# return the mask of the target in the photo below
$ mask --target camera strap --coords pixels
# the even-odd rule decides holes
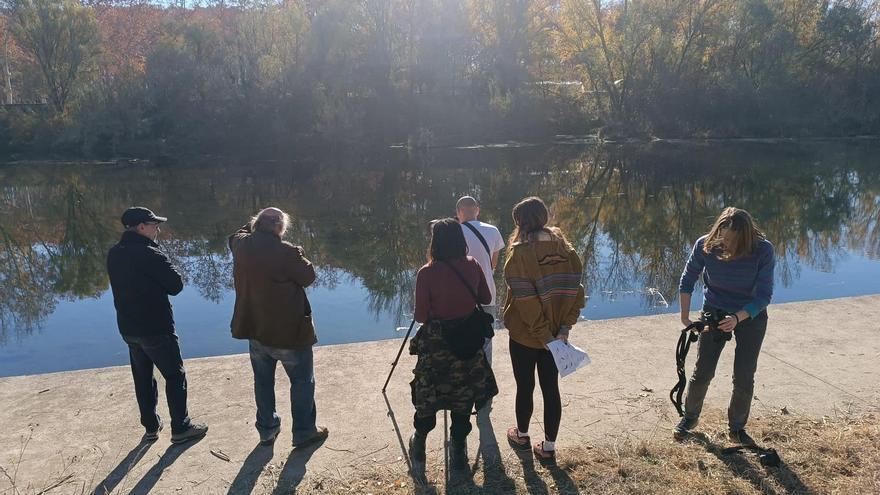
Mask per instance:
[[[682,398],[687,383],[687,379],[685,371],[685,365],[686,359],[691,343],[695,342],[699,339],[699,334],[705,327],[706,323],[702,321],[697,321],[692,323],[682,330],[676,346],[676,369],[678,377],[678,381],[675,386],[671,389],[669,396],[677,411],[680,417],[684,416],[682,405]]]
[[[772,448],[765,448],[754,445],[742,445],[739,446],[722,449],[720,454],[727,455],[744,451],[749,451],[756,454],[762,466],[769,467],[777,467],[782,462],[776,450]]]
[[[490,258],[490,263],[491,261],[492,253],[487,242],[485,238],[479,231],[479,230],[472,225],[468,222],[463,222],[462,225],[466,227],[476,236],[483,246]]]

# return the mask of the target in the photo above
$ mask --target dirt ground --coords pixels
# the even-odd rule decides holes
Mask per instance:
[[[210,431],[202,441],[172,447],[167,428],[155,444],[140,444],[141,433],[129,367],[120,367],[0,379],[0,493],[156,493],[288,493],[314,489],[318,479],[346,479],[381,467],[406,472],[403,444],[412,431],[409,385],[414,358],[404,353],[386,394],[379,393],[401,340],[317,347],[315,355],[319,423],[330,428],[330,437],[316,449],[292,450],[287,382],[280,369],[276,386],[283,431],[274,447],[259,447],[253,420],[252,376],[247,355],[186,360],[192,418],[209,423]],[[752,416],[756,421],[785,412],[807,418],[837,418],[876,412],[880,406],[880,295],[773,305],[758,371]],[[667,396],[675,381],[674,348],[680,327],[674,314],[580,323],[572,332],[572,342],[588,351],[593,363],[561,381],[564,419],[557,443],[560,451],[616,442],[669,437],[677,416]],[[490,451],[504,459],[512,455],[503,433],[513,422],[514,384],[507,351],[508,337],[502,330],[494,340],[494,364],[501,394],[496,397],[490,423],[479,423],[469,441],[470,457]],[[707,400],[706,408],[723,411],[731,391],[732,348],[725,350]],[[438,427],[429,437],[429,464],[443,466],[443,417],[438,417]],[[541,434],[541,401],[537,399],[531,432],[536,440]],[[700,428],[723,429],[723,413],[705,419]],[[160,393],[160,414],[167,420],[164,393]],[[687,364],[690,371],[695,357],[695,348]]]

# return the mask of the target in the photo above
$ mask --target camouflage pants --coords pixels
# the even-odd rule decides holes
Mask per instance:
[[[480,407],[499,392],[495,378],[482,348],[471,358],[462,360],[453,355],[441,334],[440,325],[434,321],[423,325],[410,343],[409,353],[418,356],[411,387],[413,403],[417,416],[430,416],[441,410],[448,410],[462,414],[469,414],[475,406]]]

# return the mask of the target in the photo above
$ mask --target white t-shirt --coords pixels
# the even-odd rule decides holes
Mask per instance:
[[[482,269],[491,293],[492,299],[489,306],[496,305],[496,290],[491,261],[491,257],[486,250],[479,238],[467,227],[462,225],[462,230],[468,246],[468,255],[474,258],[478,263]],[[473,226],[482,234],[492,253],[499,251],[504,248],[505,243],[498,229],[493,225],[475,220],[467,222]]]

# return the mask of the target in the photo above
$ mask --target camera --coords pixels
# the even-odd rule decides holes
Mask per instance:
[[[715,342],[725,342],[731,340],[733,333],[731,332],[725,332],[719,329],[718,325],[723,319],[732,314],[716,309],[711,310],[703,310],[701,313],[701,321],[705,322],[708,326]]]

